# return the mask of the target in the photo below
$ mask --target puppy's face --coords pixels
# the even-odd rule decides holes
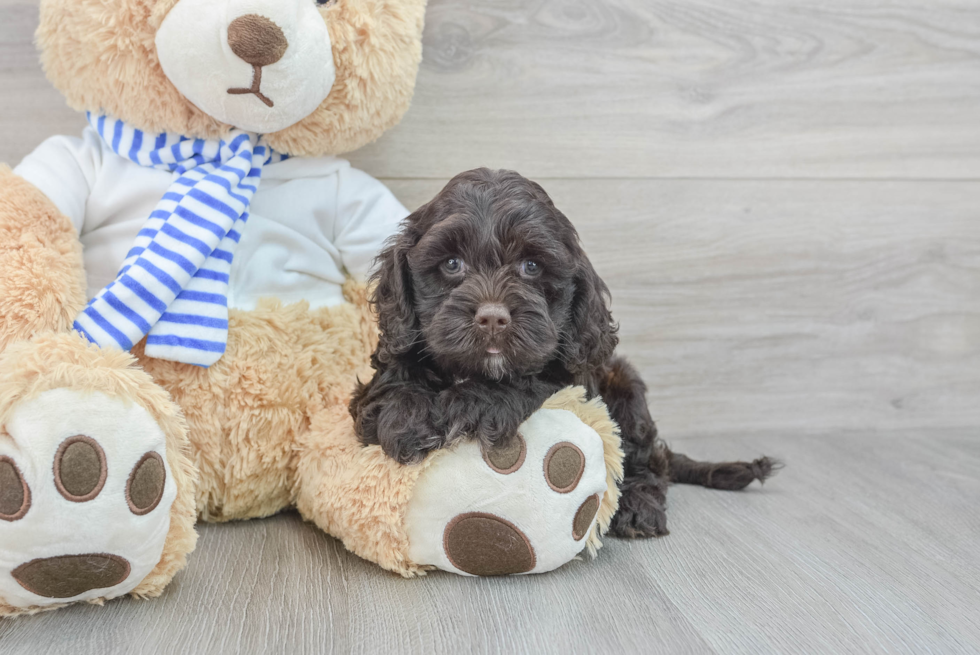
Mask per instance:
[[[554,357],[560,335],[569,320],[574,288],[572,254],[562,243],[571,226],[562,223],[554,210],[521,189],[520,197],[491,195],[469,185],[445,203],[408,257],[416,310],[427,351],[443,369],[466,375],[481,373],[493,379],[536,372]]]
[[[386,345],[399,349],[396,339],[409,339],[401,347],[418,347],[422,357],[431,357],[440,369],[460,377],[479,375],[494,379],[538,373],[553,359],[569,360],[583,355],[580,334],[587,325],[604,326],[614,346],[609,317],[601,295],[606,291],[578,244],[577,234],[568,219],[556,209],[541,187],[512,172],[481,169],[456,176],[441,194],[410,217],[395,243],[383,254],[376,299],[382,331],[382,351]],[[395,303],[384,301],[392,291]],[[595,315],[587,317],[590,305]],[[409,323],[408,335],[401,331]]]

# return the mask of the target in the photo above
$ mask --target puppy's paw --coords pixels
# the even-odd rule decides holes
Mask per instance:
[[[26,608],[120,596],[134,590],[160,561],[169,529],[171,507],[178,493],[166,457],[164,433],[147,411],[138,405],[98,392],[85,393],[56,388],[16,406],[0,434],[0,600],[16,608]]]
[[[382,410],[377,430],[378,441],[386,455],[402,464],[415,464],[420,462],[431,452],[444,446],[446,442],[445,436],[437,431],[427,416],[416,413],[396,411],[394,405]]]
[[[516,437],[501,441],[496,447],[487,449],[474,439],[464,441],[440,454],[419,478],[405,518],[413,562],[467,575],[498,575],[547,572],[565,564],[584,549],[592,532],[597,529],[597,516],[608,484],[602,437],[572,413],[566,410],[540,409],[521,425]]]
[[[613,517],[609,532],[613,536],[632,539],[666,536],[669,532],[667,528],[666,505],[666,482],[647,471],[647,473],[626,478],[621,485],[621,493],[618,512]]]
[[[476,439],[484,449],[491,449],[506,443],[516,434],[521,423],[530,412],[509,402],[509,394],[501,394],[477,384],[459,384],[439,394],[434,423],[442,428],[448,444],[462,438]]]
[[[484,451],[489,451],[508,448],[517,437],[519,430],[519,421],[501,421],[496,417],[488,417],[479,423],[470,433],[480,444]]]
[[[431,402],[424,395],[401,392],[388,394],[358,408],[354,413],[359,440],[365,445],[379,444],[386,455],[402,464],[412,464],[420,462],[431,452],[445,445],[444,433],[435,428],[431,419]]]
[[[443,447],[446,443],[445,437],[435,433],[435,429],[427,424],[408,426],[402,430],[386,432],[379,441],[384,453],[401,464],[410,465],[419,463],[430,453]]]

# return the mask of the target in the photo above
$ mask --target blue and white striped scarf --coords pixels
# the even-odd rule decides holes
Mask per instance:
[[[165,133],[147,134],[108,116],[88,114],[89,122],[114,152],[142,166],[173,172],[175,179],[141,229],[116,278],[91,300],[74,322],[74,328],[97,345],[129,350],[145,336],[147,356],[208,367],[220,359],[226,348],[228,324],[228,282],[234,251],[248,218],[248,208],[261,178],[263,166],[287,158],[272,151],[260,136],[235,129],[224,141],[209,141]]]

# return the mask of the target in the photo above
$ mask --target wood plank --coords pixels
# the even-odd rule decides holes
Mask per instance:
[[[799,0],[544,0],[489,2],[481,0],[431,0],[427,16],[424,61],[412,110],[398,129],[353,157],[364,169],[385,177],[446,177],[476,166],[511,168],[536,177],[978,178],[980,168],[980,2],[956,0],[910,3],[903,0],[838,0],[816,3]]]
[[[0,100],[0,162],[14,166],[45,139],[58,134],[78,135],[85,125],[84,117],[67,106],[63,97],[46,79],[41,68],[38,54],[33,44],[33,34],[38,23],[38,0],[0,0]]]
[[[649,400],[663,434],[669,437],[761,430],[784,431],[787,436],[838,429],[873,430],[980,426],[980,195],[977,184],[943,182],[539,180],[578,229],[595,266],[611,288],[615,315],[621,324],[621,351],[639,366],[650,387]],[[386,181],[409,207],[416,207],[437,193],[443,181]]]
[[[644,0],[542,0],[488,3],[478,0],[432,0],[427,16],[424,60],[413,107],[400,127],[351,157],[355,164],[378,176],[443,178],[479,165],[514,168],[536,177],[667,177],[980,178],[980,5],[980,0],[949,0],[912,4],[899,0],[838,0],[820,3],[737,0],[656,1]],[[16,162],[50,134],[79,132],[82,122],[45,80],[31,42],[38,0],[3,0],[0,24],[0,136],[0,161]]]
[[[670,490],[670,537],[634,543],[609,539],[596,560],[574,562],[549,575],[498,579],[470,579],[437,572],[424,580],[404,581],[350,555],[335,541],[290,514],[248,523],[201,526],[202,540],[189,565],[159,600],[124,600],[0,622],[0,640],[5,654],[63,652],[85,655],[110,652],[153,653],[511,652],[515,653],[624,652],[670,653],[849,652],[974,652],[980,648],[980,626],[972,615],[980,573],[975,556],[980,524],[970,519],[980,498],[980,437],[975,430],[933,432],[926,438],[880,433],[835,433],[790,440],[777,433],[682,439],[677,448],[703,458],[740,457],[764,451],[784,457],[790,465],[762,489],[728,493],[679,486]]]
[[[932,431],[924,438],[903,438],[897,434],[839,433],[796,439],[774,436],[682,440],[680,449],[700,458],[737,457],[754,452],[772,452],[786,459],[789,466],[761,490],[753,487],[748,494],[719,494],[699,488],[672,488],[672,530],[657,558],[641,558],[636,563],[658,577],[659,584],[717,653],[818,652],[967,653],[980,648],[980,626],[973,615],[980,572],[974,553],[980,525],[970,518],[980,497],[980,435],[975,428],[951,435]]]

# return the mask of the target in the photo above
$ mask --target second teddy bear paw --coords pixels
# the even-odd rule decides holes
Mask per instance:
[[[133,590],[153,569],[160,560],[170,525],[170,508],[178,494],[165,457],[165,434],[144,408],[101,393],[54,388],[16,407],[0,434],[0,600],[16,608],[26,608],[120,596]]]
[[[547,572],[567,563],[584,549],[607,488],[607,476],[602,437],[570,411],[561,409],[540,409],[520,427],[519,436],[506,447],[483,453],[475,441],[464,442],[454,449],[442,453],[420,476],[405,518],[412,561],[457,573],[482,576]]]

